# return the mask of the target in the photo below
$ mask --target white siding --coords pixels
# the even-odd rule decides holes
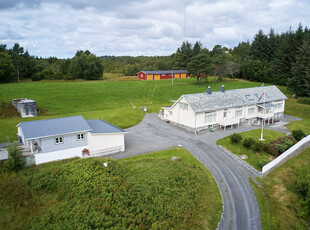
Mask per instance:
[[[193,128],[195,128],[195,114],[194,112],[188,104],[187,109],[187,110],[184,109],[180,107],[180,101],[181,103],[185,103],[187,104],[183,97],[172,109],[168,108],[164,108],[164,119],[169,120],[178,124],[179,124]]]
[[[115,147],[122,146],[123,147],[122,151],[126,150],[125,149],[124,137],[124,133],[115,133],[107,134],[93,133],[89,133],[88,136],[88,145],[90,152],[90,153],[96,151],[107,149]]]

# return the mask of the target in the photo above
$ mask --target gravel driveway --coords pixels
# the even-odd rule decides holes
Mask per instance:
[[[135,126],[126,130],[129,133],[125,135],[126,151],[122,153],[111,156],[116,159],[123,158],[150,152],[171,148],[177,145],[181,145],[191,153],[207,167],[213,174],[219,186],[223,199],[224,210],[222,214],[222,218],[219,224],[219,229],[261,229],[260,214],[255,195],[252,188],[249,183],[249,177],[257,177],[258,175],[249,171],[248,169],[226,154],[221,148],[216,145],[216,140],[236,132],[242,132],[254,129],[252,126],[244,126],[231,130],[221,130],[211,133],[206,133],[195,135],[183,129],[169,123],[164,122],[158,118],[157,114],[146,114],[142,122]]]

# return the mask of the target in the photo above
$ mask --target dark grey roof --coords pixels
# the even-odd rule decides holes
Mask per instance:
[[[225,92],[217,91],[210,94],[205,93],[191,94],[183,95],[184,98],[193,110],[196,113],[200,112],[204,112],[234,107],[249,105],[253,105],[265,102],[266,103],[274,101],[288,99],[276,86],[266,86],[264,87],[259,87],[240,89],[226,90]],[[261,96],[265,90],[266,92],[266,96]],[[259,100],[260,96],[262,98]]]
[[[18,124],[21,128],[25,139],[31,139],[44,137],[62,135],[71,133],[75,133],[89,131],[91,130],[91,128],[86,121],[82,116],[71,116],[73,117],[68,117],[49,119],[32,121],[22,122]]]
[[[91,133],[114,133],[125,132],[125,131],[105,121],[100,119],[95,119],[97,120],[86,120],[89,125],[91,128],[92,129]]]
[[[140,71],[146,74],[172,74],[172,71],[174,74],[179,73],[188,73],[188,71],[186,70],[162,70],[158,71]]]

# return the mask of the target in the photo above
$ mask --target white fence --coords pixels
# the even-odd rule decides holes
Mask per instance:
[[[289,159],[295,156],[308,146],[310,146],[310,135],[308,135],[308,136],[304,138],[297,143],[282,154],[278,157],[269,163],[265,165],[262,169],[262,175],[264,176],[266,175],[274,169],[279,166],[285,162]]]
[[[107,148],[94,151],[90,151],[90,156],[92,157],[96,157],[108,155],[115,153],[121,152],[125,150],[125,146],[123,145],[119,146],[118,146]]]

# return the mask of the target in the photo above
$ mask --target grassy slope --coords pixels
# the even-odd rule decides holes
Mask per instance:
[[[284,229],[308,229],[306,221],[298,216],[297,213],[296,208],[298,196],[294,187],[297,179],[296,174],[297,169],[303,165],[309,168],[310,162],[310,148],[307,148],[298,156],[288,161],[280,167],[275,170],[261,180],[261,186],[254,185],[254,189],[258,202],[260,208],[262,225],[264,230],[275,229],[273,230]]]
[[[211,173],[187,151],[181,148],[172,149],[116,161],[109,161],[108,168],[102,167],[103,159],[88,159],[65,161],[46,164],[36,167],[27,168],[16,174],[1,175],[0,180],[0,229],[25,229],[29,228],[44,229],[108,228],[125,229],[133,228],[144,229],[216,229],[219,220],[221,215],[222,207],[220,192]],[[177,155],[182,159],[178,162],[172,162],[170,158]]]
[[[158,112],[161,107],[171,105],[170,99],[175,100],[179,98],[182,94],[204,92],[207,85],[203,84],[197,85],[195,79],[174,79],[174,85],[171,85],[171,80],[149,81],[87,81],[65,82],[36,82],[24,83],[0,84],[0,100],[9,102],[14,98],[27,97],[35,100],[39,106],[48,110],[45,114],[36,118],[20,119],[22,118],[0,119],[0,142],[6,141],[8,135],[12,141],[16,139],[16,125],[21,121],[76,115],[82,115],[87,119],[104,119],[122,128],[130,127],[140,122],[145,114],[137,108],[147,106],[149,112]],[[236,80],[228,80],[224,82],[213,82],[209,83],[213,90],[219,90],[221,84],[225,84],[226,89],[230,89],[259,86],[259,83]],[[136,105],[137,109],[133,109],[131,102]]]
[[[258,165],[259,161],[264,160],[268,162],[272,160],[271,156],[266,152],[262,151],[258,153],[252,149],[248,149],[243,146],[242,141],[240,143],[236,144],[232,144],[230,139],[227,135],[227,137],[221,139],[217,141],[217,144],[222,146],[229,150],[233,153],[239,156],[243,155],[247,155],[248,157],[245,161],[252,165],[254,167],[259,170],[262,168]],[[274,140],[280,137],[285,136],[285,134],[276,132],[274,131],[265,129],[264,132],[264,139],[265,139],[264,143],[271,142],[269,141]],[[261,129],[258,129],[254,130],[241,133],[239,134],[242,136],[243,140],[248,137],[250,137],[257,141],[260,137],[261,133]]]

